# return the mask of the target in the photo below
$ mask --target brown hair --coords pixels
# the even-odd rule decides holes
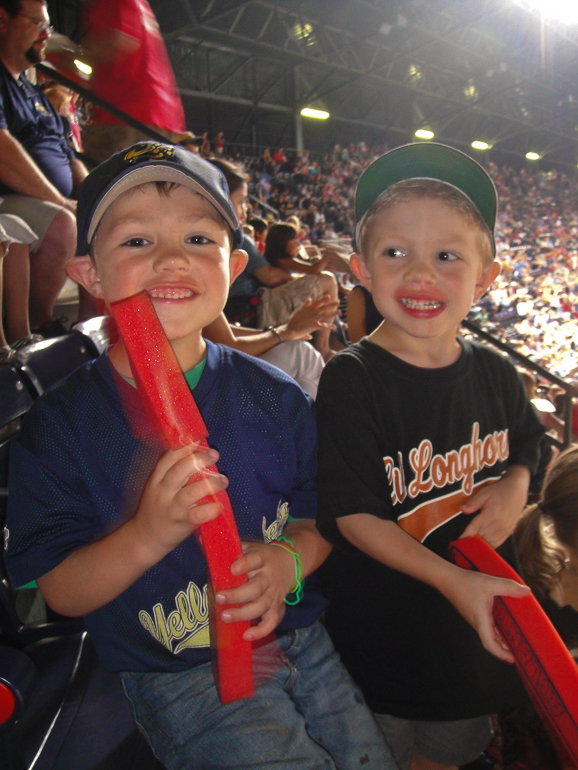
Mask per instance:
[[[225,177],[229,188],[229,195],[230,195],[240,188],[243,183],[249,183],[249,176],[233,163],[221,159],[213,158],[208,158],[207,160],[221,171]]]
[[[181,186],[179,183],[170,181],[154,181],[150,182],[145,182],[127,190],[125,192],[129,193],[146,187],[153,184],[159,196],[169,197],[172,192]],[[96,244],[100,232],[100,228],[102,221],[101,217],[88,248],[88,253],[93,263],[95,262]],[[215,214],[215,218],[225,226],[229,235],[229,239],[232,249],[233,239],[233,234],[230,226],[216,208],[206,199],[205,199],[210,205]],[[204,198],[201,194],[193,191],[195,195]]]
[[[251,225],[256,233],[262,233],[266,231],[269,226],[268,222],[263,219],[259,217],[252,217],[247,220],[247,224]]]
[[[271,265],[276,266],[277,260],[287,256],[286,249],[287,243],[297,237],[298,233],[296,229],[293,225],[285,223],[273,224],[269,229],[265,244],[264,256]]]
[[[562,546],[576,547],[578,536],[578,446],[573,446],[561,454],[546,475],[539,503],[528,508],[525,512],[516,529],[515,535],[519,551],[523,578],[534,591],[547,596],[560,580],[562,573],[567,568],[567,555]]]
[[[361,220],[359,230],[359,247],[364,256],[367,245],[367,236],[375,219],[384,209],[399,204],[427,198],[441,201],[461,214],[469,222],[477,226],[480,231],[480,252],[483,266],[487,267],[494,260],[493,245],[493,236],[478,210],[469,198],[458,189],[442,181],[426,178],[413,178],[396,183],[384,190],[371,205]]]

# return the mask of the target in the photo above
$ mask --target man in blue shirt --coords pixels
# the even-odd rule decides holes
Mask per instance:
[[[0,155],[2,162],[0,169],[0,212],[18,215],[34,230],[39,240],[36,250],[31,253],[30,318],[31,326],[45,328],[53,321],[53,306],[65,280],[65,264],[74,254],[76,234],[76,202],[70,199],[73,190],[86,176],[87,171],[68,146],[60,117],[38,86],[32,85],[23,74],[30,67],[43,61],[51,29],[46,4],[43,0],[0,0]]]

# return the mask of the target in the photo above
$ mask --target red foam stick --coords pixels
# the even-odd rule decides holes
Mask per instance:
[[[111,309],[126,349],[137,388],[149,416],[166,448],[178,449],[183,446],[196,445],[196,451],[208,448],[206,427],[147,293],[142,293],[112,304]],[[243,639],[242,634],[250,625],[249,621],[226,624],[221,620],[220,613],[230,605],[220,605],[217,613],[213,598],[219,591],[236,587],[246,582],[246,575],[233,576],[230,571],[231,564],[243,554],[231,505],[226,490],[222,491],[205,498],[200,502],[217,501],[221,512],[217,518],[200,526],[196,532],[208,565],[210,638],[214,676],[220,699],[223,704],[252,696],[254,691],[252,671],[251,643]],[[218,471],[215,465],[191,477],[189,483]]]
[[[543,722],[548,729],[565,768],[578,768],[578,667],[548,617],[533,595],[529,594],[522,598],[499,596],[494,597],[493,613],[497,628],[513,653],[519,674]],[[494,576],[512,579],[519,583],[524,583],[515,570],[508,565],[480,535],[457,540],[450,544],[450,555],[458,566],[479,571]]]

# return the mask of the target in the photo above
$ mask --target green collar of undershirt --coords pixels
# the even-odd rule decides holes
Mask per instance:
[[[199,364],[192,369],[184,373],[185,379],[191,391],[197,386],[205,367],[206,363],[206,357]],[[123,376],[123,379],[135,388],[136,388],[135,380]]]

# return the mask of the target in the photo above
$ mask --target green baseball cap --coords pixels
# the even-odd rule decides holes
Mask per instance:
[[[416,178],[426,178],[441,181],[454,187],[467,196],[477,209],[493,235],[495,227],[497,211],[497,192],[492,179],[482,166],[466,154],[443,144],[426,142],[408,144],[391,150],[373,162],[360,177],[357,187],[355,199],[356,219],[356,239],[361,220],[374,201],[387,189],[398,182]]]

